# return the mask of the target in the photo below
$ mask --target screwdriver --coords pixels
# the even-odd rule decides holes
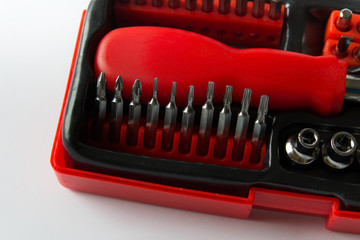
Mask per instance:
[[[125,82],[137,77],[145,79],[152,79],[155,72],[162,81],[159,90],[158,100],[161,105],[165,105],[167,101],[166,91],[170,88],[172,81],[179,82],[177,100],[178,107],[185,107],[187,102],[187,89],[191,84],[198,90],[194,99],[193,106],[201,106],[203,101],[206,97],[206,87],[208,82],[214,82],[217,86],[214,93],[214,103],[221,102],[222,90],[227,85],[232,85],[235,93],[246,88],[252,88],[252,97],[251,106],[257,107],[262,93],[267,95],[272,99],[268,107],[273,110],[310,110],[321,115],[335,114],[340,113],[345,96],[345,88],[348,76],[346,74],[347,67],[346,62],[334,56],[314,56],[274,49],[236,49],[202,35],[182,30],[162,27],[128,27],[114,30],[106,35],[100,42],[97,49],[94,66],[96,73],[105,72],[108,79],[108,89],[113,90],[115,77],[121,73]],[[151,82],[144,81],[144,96],[151,96]],[[356,89],[360,89],[359,79],[352,83],[353,89],[346,89],[350,91]],[[237,94],[232,97],[234,102],[241,103],[241,94]],[[129,92],[124,92],[124,97],[129,96]]]

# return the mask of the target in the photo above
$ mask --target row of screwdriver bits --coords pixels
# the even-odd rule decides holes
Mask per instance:
[[[281,15],[282,4],[282,0],[271,0],[270,3],[268,15],[269,19],[274,20],[278,20]],[[265,0],[254,0],[252,3],[252,16],[256,18],[262,18],[265,13]],[[248,11],[248,0],[236,0],[235,7],[235,14],[239,16],[245,16]],[[231,9],[231,0],[219,0],[218,7],[218,12],[222,14],[226,14],[230,13]],[[201,0],[201,10],[207,13],[212,12],[214,8],[214,0]],[[197,9],[198,0],[185,0],[185,9],[189,11],[193,11]],[[168,7],[172,9],[180,8],[181,5],[180,0],[168,0]],[[164,6],[164,0],[152,0],[151,4],[155,7],[160,7]],[[147,5],[147,0],[135,0],[136,5]],[[130,3],[130,0],[120,0],[120,2],[126,4]]]
[[[208,154],[209,144],[212,133],[214,113],[214,107],[212,102],[214,94],[214,82],[208,82],[207,99],[201,110],[199,129],[197,133],[196,153],[201,156],[205,156]],[[232,97],[232,86],[226,86],[223,103],[223,107],[218,116],[218,122],[215,140],[215,145],[213,155],[217,158],[224,158],[227,150],[230,132],[230,123],[232,115],[231,107]],[[247,139],[250,116],[248,112],[251,98],[251,89],[245,89],[243,96],[241,110],[237,117],[236,127],[233,138],[232,159],[238,161],[242,160]],[[125,144],[129,146],[136,146],[139,144],[138,140],[139,130],[141,123],[141,96],[142,86],[140,80],[136,79],[132,87],[132,97],[128,107],[128,116],[126,132],[126,140]],[[161,150],[169,152],[173,149],[173,145],[177,122],[178,109],[176,103],[176,82],[173,82],[172,88],[170,96],[170,100],[165,109],[161,139]],[[268,109],[268,96],[262,95],[260,101],[258,111],[257,118],[254,124],[251,141],[251,163],[256,163],[260,162],[261,153],[265,142],[266,123],[265,119]],[[158,89],[158,79],[154,78],[152,97],[147,106],[146,119],[143,145],[148,149],[153,149],[155,145],[159,121],[160,104],[157,99]],[[124,102],[122,97],[123,83],[122,77],[118,76],[116,80],[114,92],[114,97],[111,103],[111,110],[109,128],[109,140],[114,143],[119,143],[124,111]],[[189,86],[188,99],[187,105],[182,112],[182,118],[181,122],[179,144],[178,148],[179,152],[185,154],[189,153],[191,147],[195,118],[195,111],[193,107],[194,91],[194,86]],[[103,126],[107,118],[106,113],[107,98],[106,95],[106,78],[103,71],[98,78],[92,127],[92,137],[99,140],[102,135]]]
[[[319,133],[315,130],[311,128],[304,128],[299,133],[288,138],[285,145],[286,152],[290,160],[296,165],[300,165],[304,166],[312,164],[321,154],[322,159],[326,166],[336,170],[342,170],[348,168],[354,161],[356,156],[360,164],[360,155],[356,153],[358,146],[356,139],[352,134],[345,131],[336,132],[329,141],[325,141],[320,147],[320,140]]]

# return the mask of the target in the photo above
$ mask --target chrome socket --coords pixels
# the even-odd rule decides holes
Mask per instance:
[[[353,162],[355,157],[355,153],[357,148],[357,141],[353,135],[345,131],[341,131],[334,134],[329,142],[325,143],[322,147],[322,157],[325,164],[333,169],[340,170],[344,169],[350,166]]]
[[[320,153],[319,140],[319,134],[314,129],[310,128],[304,128],[296,135],[289,137],[285,145],[285,149],[288,156],[290,160],[296,164],[303,165],[308,165],[315,161],[319,157]]]

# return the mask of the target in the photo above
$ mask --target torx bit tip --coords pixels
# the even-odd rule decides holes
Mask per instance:
[[[101,72],[97,80],[97,99],[102,100],[106,100],[106,80],[105,73],[103,72]]]
[[[132,90],[132,101],[139,104],[140,102],[142,87],[141,83],[139,79],[136,79],[133,85]]]
[[[252,90],[247,88],[243,90],[245,91],[244,92],[241,104],[242,104],[242,111],[248,111],[251,99]]]
[[[337,46],[336,44],[335,54],[338,58],[342,58],[347,56],[347,50],[349,47],[353,39],[353,37],[345,36],[341,36],[341,38],[339,40]]]
[[[208,101],[212,101],[214,96],[214,82],[209,82],[208,84],[207,95],[207,99]]]
[[[232,100],[232,93],[233,87],[229,85],[227,85],[226,88],[224,98],[224,104],[231,104]]]
[[[349,9],[345,8],[341,10],[338,18],[335,24],[337,28],[341,31],[345,31],[349,30],[350,24],[352,17],[352,11]]]
[[[264,116],[266,115],[268,111],[268,107],[269,97],[266,95],[262,95],[260,99],[260,101],[258,109],[258,115]]]

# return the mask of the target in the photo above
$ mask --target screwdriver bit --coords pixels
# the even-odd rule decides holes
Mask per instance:
[[[94,115],[92,127],[92,134],[94,139],[100,139],[102,135],[103,125],[105,120],[106,114],[106,107],[107,103],[106,94],[106,80],[105,73],[101,72],[97,80],[96,93],[96,95],[94,107]]]
[[[243,98],[241,103],[242,105],[240,113],[238,114],[237,121],[234,138],[233,144],[232,155],[232,159],[235,160],[239,161],[243,159],[244,151],[246,143],[248,128],[248,126],[250,118],[248,111],[251,99],[251,93],[252,93],[251,89],[245,89],[244,91]]]
[[[263,146],[265,138],[266,124],[265,117],[267,113],[268,109],[268,105],[269,97],[266,95],[262,95],[260,99],[258,110],[257,118],[254,125],[252,139],[252,145],[250,162],[255,164],[260,162],[261,153]]]
[[[353,39],[353,37],[343,36],[342,35],[338,42],[335,49],[335,55],[339,58],[343,58],[347,56],[347,51]]]
[[[271,0],[270,5],[269,14],[269,18],[273,20],[278,20],[280,18],[281,14],[282,4],[282,0]]]
[[[202,0],[202,11],[205,12],[209,12],[213,11],[213,8],[214,0]]]
[[[145,129],[144,138],[144,143],[143,143],[146,148],[150,149],[154,148],[156,139],[156,135],[158,124],[158,120],[160,105],[157,98],[158,86],[158,79],[156,78],[154,79],[153,90],[152,98],[149,102],[147,106],[147,112]]]
[[[247,11],[247,8],[248,0],[236,0],[235,13],[237,14],[235,15],[242,16],[246,15]]]
[[[141,112],[141,105],[140,101],[142,88],[141,83],[139,79],[136,79],[132,87],[132,98],[130,103],[129,106],[128,123],[126,135],[126,141],[127,145],[134,146],[138,145],[137,144],[138,138],[138,133],[140,124]]]
[[[216,137],[215,141],[214,156],[218,158],[222,158],[225,157],[226,153],[228,138],[231,119],[232,114],[231,111],[231,107],[230,107],[232,100],[232,86],[227,85],[226,88],[224,98],[224,106],[222,110],[219,115],[219,119],[218,124]]]
[[[193,104],[194,94],[194,86],[190,86],[189,89],[188,98],[188,102],[186,107],[183,111],[181,128],[180,133],[179,148],[179,152],[185,153],[185,154],[189,153],[191,146],[193,129],[194,125],[195,115],[195,111],[192,105]]]
[[[335,23],[336,28],[341,31],[348,31],[350,27],[350,25],[352,18],[352,11],[349,9],[345,8],[341,10],[338,18]]]
[[[122,97],[123,83],[123,79],[119,76],[118,76],[115,83],[114,96],[114,97],[111,103],[111,117],[109,129],[109,139],[111,142],[118,143],[120,139],[121,126],[123,114],[123,107],[124,103]]]
[[[197,154],[203,156],[207,155],[208,151],[211,133],[214,111],[214,107],[212,101],[213,101],[214,93],[214,82],[209,82],[208,85],[207,94],[207,98],[206,102],[202,107],[200,122],[198,137],[197,142]]]
[[[265,0],[254,0],[253,5],[253,7],[252,16],[256,18],[260,18],[264,16],[264,10],[265,4]]]
[[[228,14],[230,11],[230,0],[219,0],[219,5],[218,9],[219,13],[224,14]]]
[[[196,9],[197,5],[197,1],[195,0],[185,0],[185,8],[190,11],[192,11]]]
[[[180,7],[180,0],[169,0],[168,3],[169,8],[174,9],[176,9]]]
[[[172,87],[170,99],[170,101],[166,107],[165,110],[164,124],[162,136],[161,146],[163,150],[167,151],[171,151],[173,147],[174,134],[175,132],[177,115],[176,96],[176,82],[173,82]]]

